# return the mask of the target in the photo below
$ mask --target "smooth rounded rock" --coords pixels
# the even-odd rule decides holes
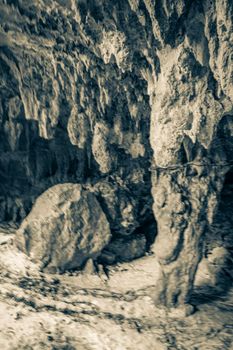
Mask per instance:
[[[16,243],[19,248],[31,257],[34,262],[39,263],[41,269],[45,269],[50,272],[64,271],[68,269],[81,268],[87,260],[96,258],[109,241],[111,236],[109,224],[94,194],[84,190],[80,184],[65,183],[53,186],[41,195],[36,201],[30,213],[22,223],[16,235]]]

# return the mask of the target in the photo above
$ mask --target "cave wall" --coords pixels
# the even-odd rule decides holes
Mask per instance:
[[[0,86],[1,92],[0,115],[0,207],[1,220],[21,221],[29,211],[36,197],[53,184],[65,182],[78,182],[90,187],[96,193],[109,221],[113,235],[126,237],[143,232],[151,239],[150,229],[155,230],[154,215],[158,223],[159,233],[156,243],[155,251],[161,264],[174,271],[178,266],[169,265],[178,258],[182,249],[187,245],[189,251],[195,251],[207,223],[212,220],[225,174],[229,168],[225,164],[232,160],[225,147],[225,139],[219,138],[217,130],[223,117],[228,116],[227,132],[232,134],[233,72],[232,20],[233,4],[230,0],[195,1],[187,0],[135,0],[119,1],[86,0],[49,1],[5,0],[1,2],[0,21]],[[195,271],[194,267],[188,276],[192,280]]]
[[[0,59],[1,79],[1,153],[0,157],[1,195],[1,220],[21,221],[29,211],[36,197],[46,189],[54,184],[68,181],[92,184],[102,203],[112,224],[112,229],[118,234],[129,235],[143,223],[153,221],[151,209],[149,163],[152,154],[149,142],[150,109],[147,82],[144,77],[151,65],[142,52],[150,50],[153,45],[154,37],[147,31],[138,32],[139,22],[136,15],[132,13],[129,3],[109,3],[77,1],[57,2],[7,1],[1,4],[1,24],[2,22]],[[127,15],[131,16],[132,27],[128,25]],[[148,60],[157,59],[148,53]]]

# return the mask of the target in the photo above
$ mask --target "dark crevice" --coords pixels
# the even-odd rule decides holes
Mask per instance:
[[[233,266],[233,238],[232,234],[233,228],[232,212],[233,204],[233,168],[232,166],[225,176],[224,184],[220,195],[218,208],[212,225],[209,229],[205,238],[204,247],[204,256],[208,263],[208,270],[212,283],[210,284],[206,283],[196,288],[192,297],[192,303],[196,305],[204,303],[211,303],[215,301],[221,301],[225,299],[233,286],[233,276],[232,272]],[[219,249],[221,250],[221,255],[215,252]]]

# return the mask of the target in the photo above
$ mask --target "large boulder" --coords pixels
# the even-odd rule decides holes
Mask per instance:
[[[16,243],[18,247],[32,258],[32,260],[39,264],[41,269],[49,272],[64,271],[67,269],[81,268],[87,259],[91,258],[95,259],[110,240],[111,233],[110,232],[109,224],[94,194],[84,190],[80,184],[65,183],[53,186],[41,195],[36,201],[29,215],[25,218],[16,234]]]

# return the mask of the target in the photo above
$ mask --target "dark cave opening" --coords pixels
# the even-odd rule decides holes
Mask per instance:
[[[229,187],[232,187],[233,183],[233,167],[231,167],[231,168],[227,173],[225,177],[224,186],[223,185],[223,190]]]

